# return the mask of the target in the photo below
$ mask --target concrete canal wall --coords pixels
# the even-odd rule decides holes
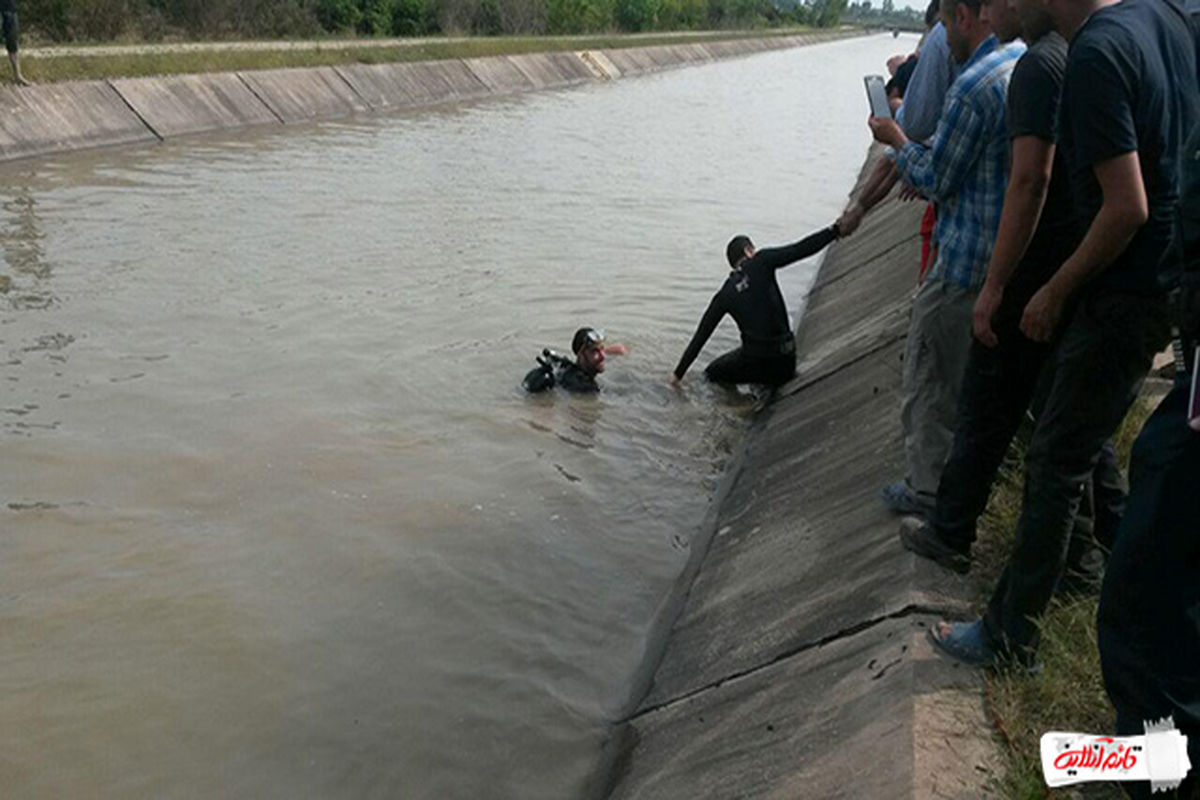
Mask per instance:
[[[892,198],[872,214],[854,236],[833,245],[822,265],[797,332],[798,376],[761,415],[738,461],[726,476],[707,531],[693,546],[692,560],[676,594],[664,609],[644,675],[625,719],[616,726],[594,788],[597,796],[616,798],[845,798],[980,797],[996,759],[976,674],[935,656],[923,633],[936,616],[965,616],[969,589],[964,581],[903,550],[897,538],[897,520],[883,509],[879,489],[901,475],[898,407],[904,342],[920,251],[918,228],[924,207]]]
[[[788,36],[578,52],[558,52],[407,63],[270,70],[49,84],[25,88],[8,85],[0,87],[0,162],[86,148],[152,141],[195,133],[254,125],[281,125],[342,117],[358,113],[417,107],[628,77],[665,69],[770,50],[814,44],[860,35],[860,31],[840,30]]]

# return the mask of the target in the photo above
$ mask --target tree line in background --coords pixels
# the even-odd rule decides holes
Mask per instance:
[[[414,36],[440,33],[490,35],[665,31],[803,24],[829,27],[837,24],[847,0],[524,0],[19,0],[22,26],[36,38],[54,41],[84,41],[308,37],[335,34],[378,36]]]
[[[905,7],[897,9],[894,0],[883,0],[879,6],[875,6],[871,0],[863,0],[859,2],[851,2],[845,11],[844,17],[846,21],[869,26],[887,27],[920,32],[925,29],[926,12],[920,11]]]

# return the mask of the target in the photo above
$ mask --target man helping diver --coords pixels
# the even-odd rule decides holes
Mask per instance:
[[[756,250],[748,236],[738,235],[728,243],[726,253],[732,272],[708,306],[691,341],[669,379],[670,385],[678,387],[683,377],[725,314],[732,315],[740,330],[742,346],[713,360],[705,370],[706,377],[715,382],[726,384],[761,384],[774,388],[791,379],[795,372],[795,342],[784,300],[776,279],[776,270],[818,253],[841,235],[836,223],[795,243],[782,247]]]
[[[572,350],[575,356],[574,361],[549,349],[543,350],[542,356],[537,359],[539,366],[530,371],[524,378],[522,385],[530,393],[541,392],[559,386],[572,393],[592,393],[600,391],[595,376],[604,371],[606,358],[610,355],[626,355],[629,349],[623,344],[606,344],[604,332],[590,327],[583,327],[576,331],[572,341]]]

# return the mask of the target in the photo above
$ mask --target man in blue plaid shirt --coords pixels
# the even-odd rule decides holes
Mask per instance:
[[[1006,95],[1011,72],[1026,48],[1019,42],[1001,46],[981,12],[982,0],[944,0],[940,12],[952,54],[961,67],[949,91],[937,129],[929,145],[909,141],[894,119],[874,117],[869,122],[875,139],[887,145],[902,179],[939,206],[935,237],[940,251],[915,299],[906,346],[901,415],[906,479],[884,488],[884,500],[891,509],[903,513],[926,514],[932,507],[940,475],[951,448],[959,393],[972,335],[972,308],[983,282],[999,224],[1009,171],[1009,143],[1006,122]]]

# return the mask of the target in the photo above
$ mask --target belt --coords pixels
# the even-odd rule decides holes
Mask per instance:
[[[784,338],[765,340],[754,340],[743,338],[743,351],[749,355],[758,356],[787,356],[795,353],[795,337],[789,334]]]

